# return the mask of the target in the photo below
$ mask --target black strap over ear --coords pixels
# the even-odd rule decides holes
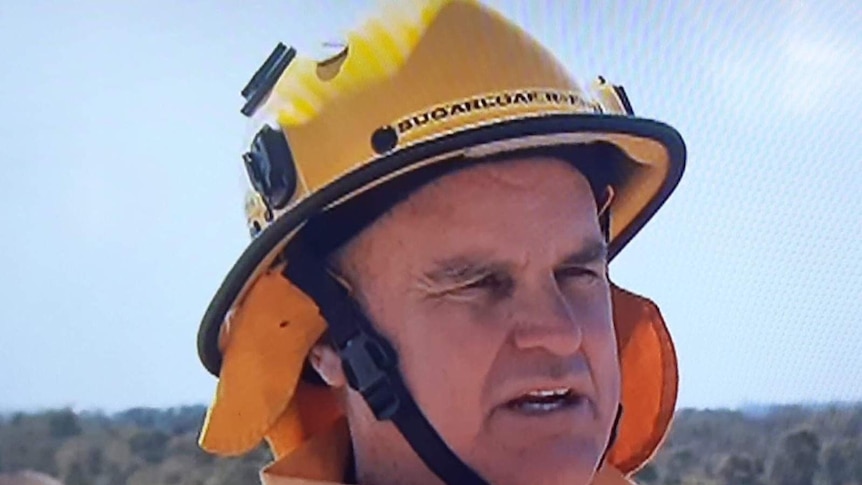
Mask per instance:
[[[399,371],[397,354],[387,340],[376,332],[370,322],[344,287],[327,272],[323,263],[309,252],[303,252],[302,257],[289,258],[283,274],[317,303],[323,318],[327,321],[332,341],[342,360],[342,365],[350,386],[361,394],[378,420],[391,420],[413,449],[431,471],[449,485],[488,485],[479,475],[459,459],[446,444],[421,412],[408,390]]]

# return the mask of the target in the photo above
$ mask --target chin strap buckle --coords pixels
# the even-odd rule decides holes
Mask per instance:
[[[350,386],[362,395],[378,420],[390,420],[398,410],[400,401],[396,393],[389,374],[395,367],[397,361],[394,352],[385,342],[361,331],[342,345],[338,350],[342,360],[342,366]]]

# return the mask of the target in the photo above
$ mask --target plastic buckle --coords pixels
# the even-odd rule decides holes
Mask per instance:
[[[264,199],[269,209],[281,209],[289,202],[296,190],[297,175],[292,155],[283,134],[279,131],[265,125],[255,137],[249,151],[242,156],[252,186]]]
[[[400,401],[395,391],[388,371],[394,368],[396,360],[393,352],[385,343],[361,331],[347,341],[339,353],[342,360],[342,366],[350,386],[362,395],[378,420],[387,420],[392,418],[398,410]]]

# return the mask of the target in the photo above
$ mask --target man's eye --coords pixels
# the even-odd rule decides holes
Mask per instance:
[[[462,288],[468,289],[491,288],[491,289],[496,288],[501,286],[500,278],[494,275],[488,275],[467,284]]]
[[[557,276],[560,278],[575,278],[592,279],[600,277],[599,273],[588,268],[576,267],[571,267],[569,268],[565,268],[557,272]]]
[[[495,295],[502,295],[508,293],[512,286],[511,281],[500,276],[491,274],[484,276],[466,284],[458,289],[462,292],[485,291]]]

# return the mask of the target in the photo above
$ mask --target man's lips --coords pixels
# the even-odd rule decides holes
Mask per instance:
[[[503,394],[503,398],[499,400],[498,406],[506,409],[530,413],[540,413],[553,411],[592,401],[593,397],[591,382],[588,376],[578,377],[574,376],[566,379],[535,381],[524,381],[512,387],[512,391]]]
[[[585,400],[585,396],[579,394],[571,388],[565,387],[548,389],[538,389],[528,392],[521,396],[507,402],[504,406],[511,410],[531,414],[540,414],[560,410],[575,405],[580,404]]]

